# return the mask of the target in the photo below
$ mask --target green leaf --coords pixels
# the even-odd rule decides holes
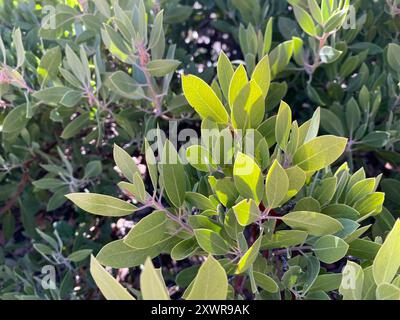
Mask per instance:
[[[111,14],[110,9],[110,7],[107,1],[108,0],[94,0],[95,4],[96,4],[96,8],[107,18],[109,18]]]
[[[361,120],[361,112],[357,102],[354,98],[351,98],[347,104],[346,107],[346,120],[348,129],[351,137],[356,129],[359,127]]]
[[[254,80],[261,89],[264,99],[267,97],[270,85],[271,79],[271,73],[270,68],[269,59],[268,55],[265,55],[258,63],[255,68],[252,75],[251,79]]]
[[[166,140],[163,150],[160,164],[161,168],[161,176],[166,193],[169,199],[175,207],[180,207],[184,202],[185,195],[186,189],[186,176],[184,167],[181,162],[180,158],[175,148],[169,140]]]
[[[371,193],[375,190],[375,186],[376,182],[374,178],[369,178],[371,179],[365,179],[358,182],[351,187],[346,196],[346,203],[350,206],[354,205],[355,201],[356,202],[366,195]]]
[[[363,287],[364,279],[364,273],[362,268],[357,264],[351,261],[347,261],[346,265],[342,271],[342,279],[341,284],[339,290],[340,294],[343,296],[343,300],[361,300],[362,298]]]
[[[124,72],[120,70],[117,71],[112,73],[108,76],[107,81],[109,82],[109,86],[114,92],[123,97],[130,99],[130,98],[134,99],[137,98],[137,94],[138,84],[131,76]]]
[[[235,272],[236,274],[240,274],[246,271],[250,268],[251,268],[257,257],[258,256],[261,244],[262,237],[260,235],[259,237],[240,259],[237,265],[236,271]]]
[[[57,188],[61,186],[65,185],[65,182],[59,179],[51,178],[42,178],[42,179],[34,181],[33,184],[36,188],[41,189],[52,189]]]
[[[335,193],[337,185],[337,177],[330,177],[322,180],[320,184],[316,187],[314,192],[313,195],[316,200],[318,200],[322,207],[330,203]]]
[[[304,171],[298,167],[296,166],[295,166],[284,170],[286,173],[289,179],[289,184],[288,191],[285,198],[282,203],[284,203],[296,195],[301,190],[304,185],[306,181],[306,175]]]
[[[114,160],[117,166],[125,177],[127,179],[131,182],[133,183],[134,182],[133,178],[136,173],[137,173],[141,174],[135,162],[132,158],[125,150],[118,146],[119,145],[114,144],[113,154]]]
[[[232,207],[232,208],[236,216],[237,220],[241,226],[247,226],[253,223],[259,219],[260,217],[260,212],[258,208],[258,205],[253,201],[255,200],[244,200]]]
[[[307,232],[302,231],[298,230],[279,230],[274,233],[271,238],[264,236],[261,245],[262,250],[281,248],[287,248],[305,243],[308,235]]]
[[[158,181],[158,173],[157,164],[154,152],[149,144],[148,140],[146,138],[145,141],[145,154],[146,162],[151,181],[154,189],[157,189]]]
[[[293,158],[293,163],[298,166],[305,171],[317,171],[326,167],[330,165],[338,159],[343,153],[346,147],[347,143],[347,139],[339,137],[327,135],[328,136],[324,136],[318,137],[308,142],[300,147],[296,152]]]
[[[322,213],[323,213],[337,219],[338,218],[344,218],[353,220],[357,220],[359,217],[359,212],[353,208],[344,204],[332,204],[322,209]]]
[[[22,34],[20,28],[16,28],[18,29],[14,29],[13,34],[13,42],[16,49],[17,57],[17,64],[16,68],[18,68],[22,66],[24,64],[25,60],[25,52],[22,40]]]
[[[154,212],[142,219],[132,228],[124,239],[125,244],[133,248],[139,249],[143,249],[151,247],[168,237],[166,226],[167,219],[165,213],[162,211],[154,211]]]
[[[92,193],[72,193],[65,196],[76,205],[80,208],[90,213],[103,216],[118,217],[126,216],[131,214],[138,209],[131,204],[125,201],[110,196]]]
[[[359,212],[361,217],[371,215],[375,215],[381,212],[383,208],[384,198],[385,200],[385,194],[381,192],[377,192],[366,195],[356,202],[353,207]]]
[[[376,290],[376,296],[377,300],[400,300],[400,288],[399,288],[392,284],[387,283],[383,283],[379,285],[378,286]]]
[[[73,73],[80,81],[82,84],[86,84],[86,82],[90,80],[86,78],[86,70],[84,66],[79,58],[71,48],[67,45],[65,50],[67,62]]]
[[[322,108],[321,111],[321,125],[328,133],[340,136],[344,136],[345,135],[345,131],[342,122],[338,116],[330,110],[328,109]]]
[[[389,142],[390,138],[390,133],[388,132],[380,131],[376,131],[370,133],[359,142],[367,146],[375,148],[381,148],[383,147]]]
[[[265,112],[264,103],[261,89],[255,81],[251,80],[241,89],[233,104],[232,109],[232,115],[231,113],[232,123],[234,128],[244,129],[249,128],[255,128],[261,123],[264,118]]]
[[[296,204],[294,210],[297,211],[306,211],[317,212],[321,212],[321,207],[319,202],[315,199],[311,197],[307,197],[300,199]]]
[[[155,59],[157,60],[152,60],[146,65],[147,69],[152,76],[157,77],[162,77],[176,70],[176,68],[180,65],[180,61],[171,59]]]
[[[243,232],[244,227],[239,224],[237,220],[238,220],[235,214],[231,208],[226,214],[224,220],[224,230],[231,239],[236,240],[237,240],[238,236],[239,233]]]
[[[163,10],[159,11],[161,12],[158,12],[154,20],[153,26],[151,32],[149,41],[148,45],[148,49],[151,49],[155,47],[159,42],[159,40],[163,32]]]
[[[218,255],[224,255],[229,251],[229,247],[225,240],[217,233],[214,231],[206,229],[195,229],[194,232],[198,243],[201,248],[207,252],[211,254]]]
[[[200,145],[193,145],[189,147],[188,147],[186,151],[186,158],[191,165],[199,171],[208,172],[211,170],[215,170],[217,168],[215,164],[215,162],[212,156],[206,148]]]
[[[323,274],[318,276],[313,285],[310,289],[310,291],[318,291],[323,290],[321,291],[328,292],[333,291],[338,289],[341,283],[342,278],[342,274],[331,273],[333,274],[327,273],[329,274]]]
[[[275,132],[276,140],[281,149],[285,150],[289,138],[292,122],[292,115],[291,110],[288,104],[283,101],[281,101],[281,102],[277,116],[276,123]]]
[[[102,293],[107,300],[135,300],[121,284],[109,273],[103,268],[92,254],[90,264],[90,272],[96,284],[99,288]]]
[[[48,49],[41,59],[37,71],[41,85],[46,84],[51,80],[55,79],[57,75],[59,66],[62,58],[60,46],[55,46],[54,48]]]
[[[161,271],[154,268],[150,258],[147,258],[146,262],[145,262],[143,270],[140,276],[140,287],[143,299],[146,300],[170,300],[169,294],[166,286],[162,278]]]
[[[390,67],[395,71],[400,74],[400,45],[399,45],[395,43],[390,43],[388,46],[387,59]]]
[[[79,92],[63,86],[60,86],[56,87],[48,88],[38,91],[36,91],[33,95],[35,98],[47,104],[52,105],[57,105],[63,98],[66,95],[70,92]]]
[[[91,254],[93,250],[91,249],[84,249],[73,252],[69,255],[68,255],[67,259],[73,262],[79,262],[85,259]]]
[[[324,20],[322,14],[322,12],[316,0],[308,0],[308,7],[310,10],[312,16],[317,23],[322,26],[324,24]]]
[[[216,180],[215,179],[215,183],[212,183],[212,182],[214,177],[209,177],[209,179],[210,183],[220,202],[226,207],[230,207],[234,205],[236,200],[237,199],[239,195],[234,183],[232,179],[228,177],[222,179]]]
[[[147,257],[153,258],[164,252],[170,252],[173,246],[177,244],[177,238],[169,237],[152,247],[144,249],[136,249],[129,246],[124,243],[123,239],[114,241],[109,243],[102,248],[96,257],[99,262],[104,265],[114,268],[129,268],[137,266],[144,263]]]
[[[70,122],[64,129],[61,134],[61,138],[65,139],[69,139],[75,136],[80,133],[82,129],[86,127],[90,122],[90,114],[88,113],[83,113]]]
[[[247,74],[246,70],[242,64],[235,70],[235,71],[232,77],[229,87],[229,105],[232,109],[235,101],[239,94],[246,85],[247,85],[248,81]]]
[[[278,292],[279,288],[276,282],[270,277],[265,274],[258,272],[254,271],[253,273],[254,279],[257,285],[258,286],[264,290],[268,291],[266,292],[274,293]]]
[[[122,190],[126,192],[129,196],[133,196],[138,201],[142,203],[146,203],[147,198],[151,197],[146,193],[144,183],[139,173],[135,173],[134,178],[134,183],[120,182],[118,183],[118,187]]]
[[[186,192],[185,199],[185,200],[193,206],[201,210],[214,210],[217,208],[216,207],[210,199],[203,195],[199,193],[191,192]]]
[[[343,229],[343,227],[340,222],[326,215],[320,213],[304,211],[299,211],[295,212],[292,212],[282,217],[283,222],[289,226],[293,228],[305,231],[311,235],[318,236],[333,234]]]
[[[218,80],[221,87],[221,89],[225,98],[228,99],[229,97],[229,90],[230,82],[233,76],[234,72],[234,70],[231,63],[229,59],[223,51],[222,50],[219,56],[217,66],[217,70]]]
[[[249,156],[240,152],[239,152],[235,160],[233,171],[234,179],[236,187],[239,192],[244,198],[253,199],[258,205],[263,197],[263,191],[264,187],[263,182],[263,178],[261,170],[255,161]]]
[[[199,249],[199,247],[195,238],[193,237],[185,240],[183,240],[173,247],[172,251],[171,252],[171,258],[177,261],[186,259]]]
[[[381,246],[380,244],[366,239],[354,239],[350,244],[349,250],[348,251],[348,255],[349,255],[362,259],[369,260],[373,261],[376,256]]]
[[[313,37],[317,35],[316,28],[314,22],[312,18],[305,10],[298,6],[293,6],[293,9],[296,19],[303,30],[305,32],[309,35]]]
[[[27,108],[25,104],[18,106],[14,108],[8,113],[3,122],[2,127],[2,132],[7,133],[11,133],[18,132],[22,131],[25,127],[29,119],[28,119],[26,115]]]
[[[269,52],[271,48],[272,41],[273,25],[273,17],[271,17],[268,21],[264,34],[263,44],[262,53],[263,56],[269,53]]]
[[[224,300],[227,298],[228,286],[228,281],[226,273],[224,269],[219,262],[210,255],[200,268],[195,278],[191,287],[190,293],[187,295],[186,300]]]
[[[390,232],[386,238],[385,242],[379,250],[374,260],[373,265],[373,274],[376,284],[380,285],[384,283],[391,283],[391,282],[399,270],[400,264],[400,220],[397,220],[393,228]]]
[[[276,159],[268,171],[266,182],[266,197],[268,205],[268,208],[274,209],[280,205],[286,197],[289,189],[289,180],[288,176],[285,171]]]
[[[201,79],[192,75],[182,76],[182,83],[184,95],[188,102],[196,111],[203,119],[209,118],[213,120],[218,123],[227,124],[229,120],[228,114],[225,108],[215,93],[209,85]]]
[[[320,125],[321,109],[319,106],[315,112],[314,112],[313,116],[310,120],[308,126],[303,128],[307,128],[304,139],[300,138],[300,144],[306,143],[312,140],[317,137],[319,131]],[[298,128],[301,132],[302,128],[302,127]]]
[[[327,235],[322,237],[318,239],[314,246],[314,250],[316,255],[319,260],[325,263],[330,264],[337,262],[345,256],[349,247],[349,245],[343,240],[335,236],[331,235]]]

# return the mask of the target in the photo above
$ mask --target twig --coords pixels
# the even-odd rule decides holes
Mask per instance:
[[[15,193],[7,202],[4,207],[0,209],[0,215],[4,214],[12,208],[17,200],[24,190],[29,180],[29,174],[27,170],[26,170],[29,165],[29,163],[24,165],[24,170],[21,181],[19,183],[17,187],[17,189]]]

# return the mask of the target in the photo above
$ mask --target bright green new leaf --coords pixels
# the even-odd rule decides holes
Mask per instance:
[[[251,79],[255,81],[261,89],[264,99],[267,97],[270,85],[271,79],[271,73],[270,68],[269,59],[268,55],[265,55],[259,62],[256,66],[253,72]]]
[[[217,70],[218,80],[221,87],[221,89],[225,98],[228,99],[229,95],[229,88],[232,77],[234,73],[234,70],[231,63],[229,59],[224,52],[221,51],[220,55],[219,56],[217,66]]]
[[[234,179],[236,187],[239,192],[244,198],[253,199],[258,204],[259,204],[263,196],[264,187],[263,182],[263,178],[261,170],[255,161],[249,156],[240,152],[239,152],[235,160],[233,171]]]
[[[300,147],[296,152],[293,158],[293,163],[298,166],[305,171],[317,171],[322,169],[330,165],[338,159],[343,153],[346,147],[347,143],[347,139],[339,137],[327,135],[328,136],[324,136],[318,137],[308,142]]]
[[[289,180],[288,176],[285,171],[276,159],[268,171],[266,182],[266,196],[268,207],[272,209],[278,207],[286,197],[289,190]]]
[[[244,200],[232,207],[232,208],[236,216],[237,220],[241,226],[247,226],[253,223],[259,219],[261,214],[258,208],[258,205],[253,201],[255,200]]]
[[[247,74],[246,70],[243,65],[240,65],[235,71],[232,77],[229,87],[229,105],[232,109],[235,101],[241,90],[245,87],[248,82]]]
[[[376,283],[379,285],[383,283],[391,283],[391,282],[399,270],[400,264],[400,220],[397,220],[393,228],[388,235],[384,243],[378,252],[374,260],[373,265],[373,275]]]
[[[182,76],[182,83],[184,95],[188,102],[196,111],[203,119],[209,118],[213,120],[218,123],[224,124],[228,123],[229,119],[228,113],[222,103],[209,85],[201,79],[192,75]]]
[[[275,133],[276,140],[281,149],[285,150],[287,145],[290,133],[292,122],[292,115],[291,110],[288,104],[283,101],[282,100],[278,111],[276,122]]]
[[[356,202],[353,207],[359,212],[361,216],[375,215],[381,212],[383,208],[383,204],[385,199],[385,194],[381,192],[374,192],[376,193],[371,193],[366,195]]]
[[[306,175],[304,171],[297,166],[295,166],[284,170],[289,180],[288,192],[283,202],[287,201],[293,197],[301,190],[304,185],[306,181]]]
[[[260,236],[253,244],[245,253],[240,259],[237,265],[236,271],[235,272],[236,274],[240,274],[248,270],[253,264],[258,256],[261,244],[262,237]]]

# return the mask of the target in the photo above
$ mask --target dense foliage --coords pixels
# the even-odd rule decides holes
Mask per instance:
[[[276,0],[160,1],[144,0],[20,1],[0,1],[0,299],[163,299],[400,299],[400,229],[399,216],[400,116],[400,2],[396,0]],[[47,287],[42,284],[47,270],[55,270],[55,286]]]

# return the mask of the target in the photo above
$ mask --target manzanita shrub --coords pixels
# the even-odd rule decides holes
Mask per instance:
[[[96,284],[106,298],[132,298],[123,285],[137,298],[244,299],[398,299],[399,282],[397,253],[399,240],[400,140],[400,45],[400,0],[285,0],[195,0],[93,0],[2,0],[0,10],[0,299],[98,299]],[[44,288],[39,275],[56,269],[55,287]],[[103,267],[118,269],[119,284]],[[89,216],[77,207],[95,214]],[[166,284],[159,278],[160,268]]]
[[[234,69],[225,55],[221,54],[218,65],[218,82],[214,82],[212,87],[198,77],[191,75],[183,76],[182,85],[185,98],[202,119],[200,142],[177,147],[158,132],[153,146],[146,140],[145,148],[147,172],[152,184],[152,190],[146,190],[142,175],[130,155],[118,146],[114,145],[114,159],[125,180],[117,184],[130,201],[94,193],[73,193],[66,196],[79,207],[92,214],[113,217],[147,214],[137,222],[125,237],[105,245],[96,256],[91,258],[91,275],[107,299],[134,299],[102,266],[117,268],[130,268],[144,264],[139,287],[133,288],[137,299],[169,299],[172,291],[178,291],[183,299],[325,299],[341,296],[345,299],[399,299],[398,275],[400,260],[395,253],[399,249],[400,221],[395,226],[383,244],[364,236],[372,225],[364,223],[371,217],[381,214],[385,195],[377,190],[381,178],[367,178],[362,169],[352,175],[346,163],[334,170],[330,167],[342,156],[348,139],[331,135],[318,136],[320,121],[320,109],[316,111],[312,118],[303,124],[293,121],[291,108],[282,100],[277,116],[265,117],[264,102],[270,86],[270,67],[267,55],[258,63],[249,77],[243,64]],[[191,266],[169,276],[173,283],[168,288],[149,259],[166,253],[175,261],[187,259],[193,262]],[[354,264],[353,259],[360,261],[363,265]]]

